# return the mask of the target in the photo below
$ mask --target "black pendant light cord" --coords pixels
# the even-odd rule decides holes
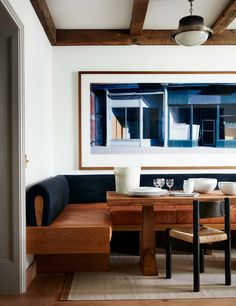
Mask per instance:
[[[193,1],[195,0],[189,0],[190,4],[190,10],[189,11],[191,16],[193,13]]]

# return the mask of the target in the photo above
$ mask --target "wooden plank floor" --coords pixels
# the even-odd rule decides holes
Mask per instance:
[[[119,305],[126,306],[206,306],[236,306],[236,299],[209,299],[177,300],[155,300],[116,301],[86,301],[72,302],[66,301],[64,302],[59,300],[63,287],[65,279],[65,274],[38,274],[31,284],[26,294],[11,296],[0,296],[0,306],[121,306]]]

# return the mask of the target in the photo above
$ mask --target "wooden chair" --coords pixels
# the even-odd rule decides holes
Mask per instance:
[[[230,220],[230,206],[229,199],[225,198],[224,203],[217,201],[205,202],[193,201],[193,227],[180,229],[167,229],[166,265],[166,278],[170,279],[172,275],[171,271],[172,261],[171,259],[172,239],[178,239],[192,244],[193,248],[193,258],[194,288],[194,292],[200,292],[200,272],[204,272],[204,249],[207,244],[224,241],[225,259],[225,285],[231,285],[231,243]],[[221,217],[224,216],[224,231],[200,225],[200,219],[216,217]]]

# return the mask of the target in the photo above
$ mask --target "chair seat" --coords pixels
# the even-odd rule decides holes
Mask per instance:
[[[222,241],[227,240],[227,234],[223,231],[208,227],[204,226],[201,226],[199,230],[199,242],[202,243],[209,243],[218,242]],[[191,243],[193,243],[193,228],[186,228],[182,229],[171,229],[169,233],[170,236],[177,239]]]

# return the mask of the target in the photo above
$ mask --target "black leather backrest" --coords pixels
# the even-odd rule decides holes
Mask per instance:
[[[54,219],[58,216],[68,202],[69,198],[69,190],[67,180],[63,175],[57,175],[59,176],[52,177],[34,185],[27,191],[26,196],[26,211],[27,225],[33,226],[36,225],[35,210],[34,206],[35,196],[42,196],[44,204],[43,210],[42,221],[42,225],[45,226],[51,224]]]
[[[42,225],[49,225],[59,214],[64,208],[67,203],[83,203],[106,202],[106,191],[110,191],[115,190],[115,178],[113,174],[105,175],[106,174],[96,175],[90,174],[92,175],[60,175],[50,178],[32,186],[27,192],[26,199],[26,203],[27,225],[36,225],[34,203],[35,198],[37,195],[41,195],[44,201],[44,205]],[[174,178],[174,185],[172,189],[181,190],[183,186],[183,180],[190,178],[204,177],[209,178],[215,178],[219,181],[236,181],[236,174],[141,174],[140,186],[153,186],[153,178]],[[214,212],[218,215],[220,214],[219,209]],[[209,214],[209,212],[204,214]]]
[[[173,178],[174,180],[174,186],[171,188],[174,190],[182,190],[183,188],[183,180],[187,180],[189,178],[215,178],[219,181],[235,181],[236,183],[236,173],[234,174],[222,174],[224,173],[216,174],[193,174],[189,173],[187,174],[183,174],[179,173],[181,174],[145,174],[141,175],[141,186],[153,186],[153,179],[156,178],[165,178],[165,179],[169,178]]]
[[[106,191],[115,190],[115,180],[114,175],[66,175],[65,177],[67,178],[70,192],[69,195],[69,203],[87,203],[102,202],[106,202]]]
[[[90,175],[65,175],[68,182],[70,192],[69,199],[69,203],[85,203],[102,202],[106,202],[106,191],[111,191],[115,190],[115,178],[113,174],[107,174],[109,175],[102,174]],[[171,189],[179,190],[183,190],[183,180],[190,178],[215,178],[219,181],[236,181],[236,174],[142,174],[140,180],[140,186],[153,186],[153,178],[174,178],[174,185]],[[163,188],[167,188],[166,186]]]
[[[199,209],[200,214],[200,218],[209,218],[222,217],[225,215],[224,212],[224,203],[223,203],[220,201],[213,201],[209,202],[200,202]]]

